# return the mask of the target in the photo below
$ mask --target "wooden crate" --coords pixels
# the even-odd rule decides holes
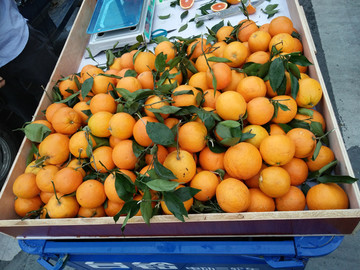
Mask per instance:
[[[31,144],[28,140],[24,140],[0,196],[0,203],[2,210],[0,214],[0,231],[11,236],[21,238],[67,238],[71,239],[80,238],[93,238],[104,237],[108,238],[129,237],[189,237],[200,236],[204,237],[217,236],[284,236],[307,235],[340,235],[353,233],[360,222],[360,196],[357,184],[347,184],[343,186],[350,199],[350,208],[345,210],[333,210],[289,212],[246,213],[202,214],[191,214],[184,224],[174,217],[163,215],[152,217],[150,227],[144,223],[142,217],[135,217],[129,220],[123,236],[121,232],[122,216],[116,225],[112,217],[93,218],[89,219],[82,218],[60,219],[44,219],[22,220],[17,217],[14,211],[14,196],[12,192],[12,185],[18,175],[24,172],[26,158],[30,150]],[[314,65],[309,68],[309,75],[319,81],[323,89],[324,93],[319,109],[324,114],[328,130],[335,130],[329,135],[331,146],[339,163],[337,167],[337,174],[354,176],[351,166],[322,76],[316,57],[316,50],[309,29],[303,9],[296,1],[287,0],[291,19],[303,38],[304,52],[307,57]],[[50,95],[54,83],[63,75],[67,75],[78,71],[81,62],[89,39],[86,30],[96,3],[96,0],[85,0],[82,5],[48,85],[46,90]],[[36,114],[40,117],[50,102],[48,95],[44,93]]]

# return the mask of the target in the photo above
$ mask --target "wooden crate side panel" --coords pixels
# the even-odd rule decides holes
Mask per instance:
[[[37,109],[35,115],[35,119],[44,119],[44,115],[42,111],[46,109],[51,102],[51,93],[54,85],[62,76],[66,76],[77,71],[83,57],[90,36],[86,34],[86,30],[96,4],[96,0],[85,0],[82,4],[68,37],[63,48],[51,77]],[[17,156],[14,161],[12,168],[4,185],[2,192],[0,195],[0,205],[7,206],[2,209],[0,216],[0,220],[14,219],[18,218],[14,211],[14,196],[12,193],[12,186],[17,176],[24,172],[26,167],[26,160],[31,148],[31,142],[24,139],[19,149]]]

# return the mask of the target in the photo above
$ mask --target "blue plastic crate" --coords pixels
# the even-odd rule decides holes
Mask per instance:
[[[161,269],[208,270],[276,269],[304,269],[309,258],[327,255],[336,249],[342,241],[344,237],[336,236],[320,237],[269,238],[264,239],[248,238],[241,238],[233,240],[215,239],[188,239],[170,240],[166,239],[150,240],[109,240],[105,241],[97,240],[62,241],[58,240],[19,240],[20,247],[27,253],[39,255],[38,262],[47,269],[61,269],[66,265],[79,269]]]

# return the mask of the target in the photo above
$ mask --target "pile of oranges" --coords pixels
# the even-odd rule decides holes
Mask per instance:
[[[134,215],[173,214],[178,217],[212,207],[212,211],[224,212],[263,211],[288,211],[348,208],[348,196],[338,184],[315,184],[305,195],[300,188],[307,180],[309,172],[316,172],[335,160],[334,152],[323,143],[317,150],[318,137],[310,129],[311,124],[317,123],[323,133],[326,129],[324,118],[315,108],[323,96],[320,83],[306,74],[308,67],[287,61],[290,54],[302,55],[303,47],[289,18],[281,16],[260,27],[250,20],[243,20],[236,26],[223,26],[218,29],[210,42],[204,37],[180,40],[160,39],[153,52],[147,49],[132,50],[115,57],[105,69],[91,64],[84,66],[80,73],[70,75],[58,81],[54,89],[59,101],[47,107],[43,119],[31,122],[47,132],[39,141],[33,141],[35,148],[32,161],[14,183],[15,212],[22,217],[35,212],[42,218],[94,217],[123,215]],[[283,65],[282,82],[276,84],[283,90],[273,89],[277,76],[267,74],[275,61]],[[264,76],[244,72],[249,65],[268,66]],[[302,125],[293,126],[294,121]]]

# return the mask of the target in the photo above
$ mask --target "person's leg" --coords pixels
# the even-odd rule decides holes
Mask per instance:
[[[1,94],[6,101],[9,108],[14,111],[26,121],[30,120],[37,107],[46,86],[49,80],[56,63],[57,58],[47,38],[40,32],[29,26],[29,39],[26,46],[21,54],[12,61],[0,69],[1,76],[5,79],[6,83],[5,87],[0,90]]]

